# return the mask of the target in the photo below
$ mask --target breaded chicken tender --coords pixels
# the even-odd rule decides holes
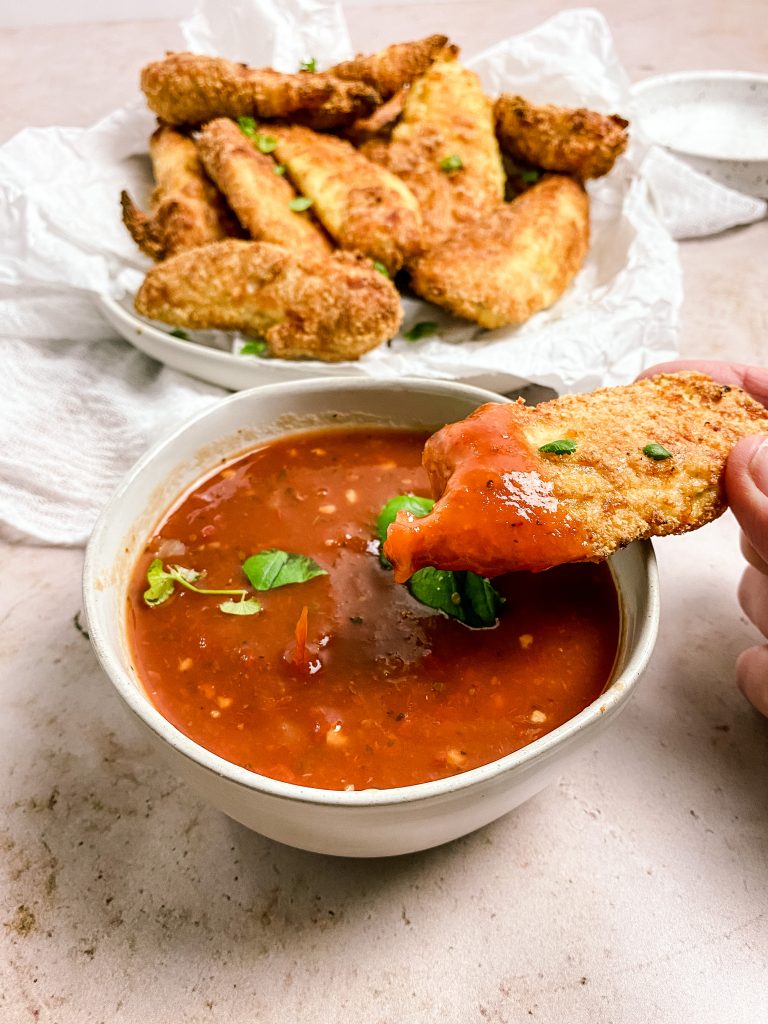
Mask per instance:
[[[382,263],[390,274],[396,273],[404,263],[418,252],[421,239],[421,220],[417,201],[404,183],[384,168],[372,163],[345,140],[329,135],[322,135],[305,128],[277,126],[268,130],[277,140],[276,157],[286,168],[288,175],[301,193],[313,201],[312,210],[341,248],[356,251]]]
[[[342,80],[325,73],[307,73],[285,74],[269,69],[257,69],[222,58],[185,53],[170,53],[163,60],[150,63],[141,72],[141,86],[149,106],[162,120],[170,124],[196,126],[219,117],[286,118],[321,129],[340,128],[371,112],[381,99],[375,90],[363,82]]]
[[[555,172],[574,175],[583,181],[605,175],[611,170],[616,160],[625,150],[628,142],[627,121],[618,115],[604,115],[582,108],[574,109],[548,105],[535,105],[518,96],[501,94],[494,106],[497,136],[502,149],[515,159]]]
[[[149,143],[155,186],[150,202],[151,212],[149,217],[136,207],[127,192],[120,193],[124,224],[141,250],[153,260],[162,260],[183,250],[216,241],[237,233],[236,224],[217,190],[204,172],[194,143],[190,138],[162,124],[153,134]]]
[[[510,203],[499,203],[479,222],[464,229],[411,263],[411,285],[420,296],[487,328],[521,324],[536,312],[552,305],[564,292],[584,262],[589,243],[589,216],[588,197],[582,186],[570,178],[553,175],[545,178]]]
[[[354,59],[333,66],[327,73],[342,79],[361,81],[374,88],[383,99],[387,99],[424,72],[448,45],[448,37],[436,34],[416,41],[393,44],[371,55],[358,54]],[[452,48],[454,53],[458,53],[457,48]]]
[[[357,146],[374,141],[387,142],[396,123],[402,114],[410,86],[406,85],[366,117],[358,119],[348,128],[344,130],[344,135]]]
[[[198,138],[197,147],[206,170],[223,192],[241,224],[255,240],[279,244],[298,252],[309,252],[322,256],[330,253],[331,245],[308,212],[292,210],[290,204],[296,197],[296,192],[285,178],[275,173],[276,163],[271,157],[260,152],[252,140],[246,137],[234,122],[224,117],[206,124]]]
[[[401,582],[423,566],[472,571],[489,576],[520,570],[540,571],[566,562],[599,561],[634,540],[687,532],[712,521],[726,509],[723,476],[727,456],[738,439],[768,430],[768,410],[739,389],[721,385],[701,373],[685,372],[644,379],[627,386],[602,389],[589,394],[568,395],[532,408],[520,403],[483,405],[464,420],[444,427],[428,440],[423,458],[437,501],[429,515],[416,519],[403,512],[389,530],[384,550]]]
[[[391,142],[386,146],[376,143],[363,149],[366,155],[387,167],[405,182],[418,200],[422,213],[424,245],[428,248],[440,244],[463,227],[478,221],[504,197],[504,176],[498,144],[495,136],[491,102],[485,95],[476,74],[452,59],[439,59],[409,89],[402,117],[392,134]]]
[[[265,338],[272,355],[288,359],[316,358],[328,361],[353,360],[396,334],[402,318],[399,296],[392,283],[372,267],[368,260],[349,253],[338,252],[321,259],[268,243],[228,240],[188,251],[158,265],[149,271],[136,297],[135,308],[141,315],[185,328],[212,328],[240,331]]]

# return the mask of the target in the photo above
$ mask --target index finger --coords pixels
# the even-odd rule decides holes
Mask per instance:
[[[671,373],[685,371],[697,371],[708,375],[720,383],[741,388],[768,408],[768,369],[752,366],[745,364],[706,360],[678,360],[656,364],[639,374],[640,378],[650,377],[662,373]]]

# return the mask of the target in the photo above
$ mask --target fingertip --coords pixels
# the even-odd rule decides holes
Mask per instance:
[[[762,562],[768,562],[768,494],[761,484],[764,474],[755,471],[756,461],[764,461],[762,457],[755,461],[755,455],[767,440],[764,436],[758,435],[740,440],[730,453],[726,464],[724,482],[728,501],[750,548]],[[750,557],[751,564],[757,564]]]
[[[750,647],[740,654],[736,663],[737,683],[741,691],[750,703],[762,714],[768,717],[768,645]]]

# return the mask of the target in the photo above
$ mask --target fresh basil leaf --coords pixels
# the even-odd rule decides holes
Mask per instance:
[[[559,455],[570,454],[576,451],[577,447],[577,442],[572,439],[565,439],[555,440],[539,447],[538,451],[542,453]]]
[[[433,567],[426,567],[415,572],[407,584],[412,595],[419,601],[427,606],[444,612],[450,616],[462,621],[466,619],[461,603],[461,595],[458,591],[454,572],[446,570],[439,570]]]
[[[492,627],[497,620],[499,610],[504,599],[492,586],[488,580],[471,572],[455,572],[427,567],[416,572],[411,578],[408,585],[412,596],[427,606],[443,612],[472,628]]]
[[[238,118],[237,121],[238,125],[243,133],[250,138],[254,138],[257,133],[255,118],[243,116]]]
[[[228,600],[220,603],[219,608],[223,613],[241,616],[253,615],[259,613],[262,609],[261,605],[255,598],[234,601]]]
[[[672,457],[672,453],[660,444],[653,442],[655,443],[650,443],[643,448],[643,454],[656,461],[661,461]]]
[[[312,206],[313,202],[311,198],[304,196],[297,196],[290,200],[289,206],[292,211],[297,212],[302,212],[308,209]]]
[[[277,549],[270,549],[251,556],[243,563],[242,569],[252,586],[258,591],[266,591],[290,584],[305,582],[320,575],[327,575],[327,571],[308,556],[288,552]]]
[[[178,328],[174,328],[169,332],[170,336],[183,340],[189,340],[189,335],[183,330]]]
[[[464,166],[462,158],[458,154],[454,154],[445,157],[439,161],[439,167],[443,172],[450,173],[460,169]]]
[[[425,321],[423,322],[418,322],[412,326],[409,330],[403,332],[403,337],[407,340],[413,342],[417,341],[434,334],[439,330],[439,325],[434,322]]]
[[[467,624],[474,627],[485,627],[493,625],[496,621],[504,599],[495,589],[487,579],[467,570],[467,573],[455,573],[457,577],[463,576],[463,585],[458,588],[463,591],[467,615]]]
[[[389,272],[384,264],[379,261],[373,261],[373,265],[375,269],[385,277],[390,278]]]
[[[488,580],[471,572],[456,572],[427,567],[415,572],[408,583],[409,590],[416,599],[427,606],[439,610],[473,628],[492,626],[497,620],[500,607],[504,599],[493,587]],[[399,495],[389,500],[382,509],[377,520],[376,528],[381,546],[379,555],[382,566],[389,569],[390,564],[382,552],[389,527],[402,509],[419,518],[427,515],[434,506],[434,499],[411,495]]]
[[[389,568],[391,564],[383,554],[383,545],[386,539],[388,528],[395,520],[399,511],[403,510],[411,513],[417,517],[422,517],[430,512],[434,504],[433,499],[411,495],[399,495],[389,500],[382,509],[377,519],[376,528],[381,546],[379,557],[383,568]]]
[[[316,72],[317,68],[317,63],[316,58],[312,57],[305,61],[301,61],[300,66],[300,71],[305,72]]]
[[[262,339],[248,339],[239,351],[239,355],[256,355],[262,357],[268,354],[268,345],[266,341]]]
[[[156,558],[151,563],[147,572],[147,581],[150,585],[143,595],[145,603],[153,607],[165,602],[172,594],[174,590],[174,580],[163,568],[162,559]]]

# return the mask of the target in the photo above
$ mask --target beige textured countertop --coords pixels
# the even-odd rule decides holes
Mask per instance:
[[[0,722],[0,879],[0,1021],[98,1024],[359,1022],[363,1024],[509,1024],[527,1020],[559,1024],[650,1022],[754,1024],[768,1019],[768,724],[744,703],[731,681],[734,657],[757,636],[738,609],[734,592],[741,568],[734,522],[727,517],[698,534],[657,544],[664,611],[658,647],[638,695],[623,717],[560,782],[502,820],[454,844],[420,855],[375,862],[337,860],[282,848],[210,810],[151,760],[99,670],[79,624],[81,551],[19,547],[0,549],[0,654],[3,712]],[[0,139],[29,124],[87,124],[132,96],[140,64],[180,42],[174,24],[145,23],[0,31]],[[686,68],[766,69],[768,14],[755,0],[615,0],[602,4],[631,77]],[[768,222],[680,246],[686,289],[682,335],[683,354],[765,362],[768,352],[765,264]],[[468,52],[537,23],[560,8],[553,0],[354,8],[349,17],[354,42],[361,50],[440,29],[457,38]]]

